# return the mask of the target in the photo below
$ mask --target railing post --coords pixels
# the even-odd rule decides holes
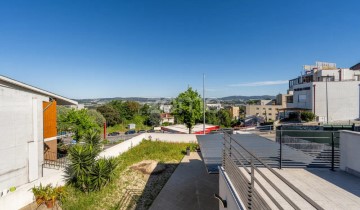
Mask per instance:
[[[254,185],[254,178],[255,180],[254,174],[254,170],[255,172],[254,167],[253,158],[251,155],[250,164],[251,170],[249,187],[248,196],[248,209],[252,209],[253,198],[251,197],[253,197]]]
[[[232,154],[232,150],[231,152],[232,144],[232,139],[230,135],[229,138],[230,142],[229,140],[230,143],[229,148],[229,155],[231,158]]]
[[[331,170],[334,171],[335,171],[334,167],[335,169],[334,163],[335,165],[335,156],[334,158],[335,154],[335,149],[334,136],[334,132],[332,132],[331,139],[332,148],[331,163]]]
[[[279,153],[279,169],[282,169],[282,126],[280,126],[279,142],[280,145],[278,146],[280,146],[279,151],[280,155]]]
[[[225,143],[226,139],[225,140],[226,137],[224,133],[223,140],[223,152],[222,156],[223,154],[222,161],[222,165],[224,169],[225,167],[225,162],[226,148],[225,149],[226,145]]]

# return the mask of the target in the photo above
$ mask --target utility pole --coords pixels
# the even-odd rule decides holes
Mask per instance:
[[[205,100],[205,74],[203,74],[203,133],[205,136],[205,105],[206,107]]]

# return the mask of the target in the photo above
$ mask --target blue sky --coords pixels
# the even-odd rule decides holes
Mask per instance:
[[[360,1],[308,0],[268,0],[181,0],[73,1],[60,0],[2,1],[0,3],[0,74],[71,98],[124,97],[132,96],[153,97],[174,97],[189,85],[201,91],[202,85],[202,74],[206,73],[207,97],[217,97],[235,95],[250,95],[275,94],[286,91],[287,86],[284,81],[299,76],[303,64],[312,64],[316,61],[336,62],[340,67],[349,67],[360,61],[360,15],[359,11]]]

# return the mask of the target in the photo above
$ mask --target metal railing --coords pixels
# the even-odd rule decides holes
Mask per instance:
[[[224,132],[223,155],[222,165],[225,171],[228,175],[237,193],[247,209],[271,209],[269,201],[279,209],[286,209],[274,196],[272,192],[276,191],[286,202],[286,203],[296,210],[301,208],[284,192],[264,173],[266,172],[273,175],[294,192],[298,195],[311,206],[316,209],[324,209],[288,181],[256,155],[251,152],[230,135]],[[264,196],[268,198],[267,200]]]
[[[281,169],[283,165],[283,159],[286,158],[288,159],[287,154],[283,154],[283,147],[285,146],[294,150],[303,152],[307,156],[303,156],[302,155],[303,159],[297,159],[298,162],[301,162],[307,167],[330,168],[334,170],[339,167],[340,162],[339,139],[339,131],[306,130],[282,130],[280,126],[276,133],[276,140],[279,144],[279,168]]]
[[[65,168],[68,162],[67,155],[65,154],[61,154],[53,152],[47,151],[44,154],[44,162],[43,167],[45,168],[49,168],[56,169]]]

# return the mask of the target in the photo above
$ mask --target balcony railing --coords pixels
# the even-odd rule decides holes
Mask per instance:
[[[65,168],[68,162],[67,155],[65,154],[61,154],[53,152],[48,151],[44,153],[44,162],[43,167],[46,168],[51,168],[56,169]]]
[[[270,209],[274,206],[279,209],[287,209],[287,207],[291,207],[294,209],[300,209],[299,205],[294,200],[288,196],[288,191],[287,193],[280,189],[279,184],[268,178],[270,174],[280,180],[281,185],[285,185],[292,191],[298,195],[307,203],[315,209],[323,209],[323,208],[301,191],[271,167],[264,161],[247,149],[237,141],[231,135],[224,133],[223,157],[222,164],[225,171],[228,175],[234,187],[246,209]],[[288,204],[284,206],[284,203],[279,202],[279,198],[275,198],[275,194],[280,197]]]

